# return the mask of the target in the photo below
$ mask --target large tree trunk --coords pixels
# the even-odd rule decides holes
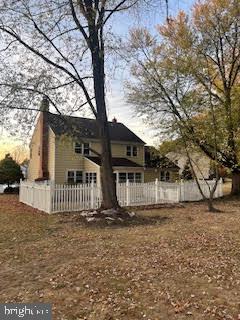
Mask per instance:
[[[234,195],[240,195],[240,171],[234,171],[236,172],[232,172],[232,183],[231,194]]]
[[[112,169],[111,148],[109,136],[108,123],[103,123],[99,122],[100,133],[101,139],[101,178],[102,198],[102,202],[101,207],[105,209],[114,208],[118,208],[119,206],[117,199],[116,192],[116,186]]]
[[[97,113],[97,121],[99,129],[100,140],[101,144],[101,179],[102,197],[102,201],[101,208],[107,209],[112,208],[119,208],[116,192],[116,186],[113,173],[112,166],[112,161],[111,146],[108,123],[106,111],[105,96],[105,85],[104,62],[104,49],[102,44],[100,49],[99,43],[99,39],[96,30],[91,29],[91,48],[92,60],[94,88],[95,97]]]

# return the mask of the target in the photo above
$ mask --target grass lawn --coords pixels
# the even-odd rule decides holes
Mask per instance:
[[[47,215],[19,203],[16,196],[0,195],[0,302],[51,302],[53,306],[54,320],[75,320],[79,319],[94,320],[133,320],[147,319],[151,320],[186,319],[240,319],[240,200],[221,200],[215,204],[223,212],[215,214],[207,214],[205,204],[187,204],[182,208],[169,208],[139,212],[139,214],[149,216],[151,224],[122,227],[88,227],[73,215]]]

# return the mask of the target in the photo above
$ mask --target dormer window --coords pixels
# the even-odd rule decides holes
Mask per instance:
[[[137,155],[137,146],[133,146],[129,145],[126,147],[126,156],[131,157],[136,157]]]
[[[84,155],[89,155],[90,153],[89,147],[89,143],[75,143],[75,153],[81,154]]]

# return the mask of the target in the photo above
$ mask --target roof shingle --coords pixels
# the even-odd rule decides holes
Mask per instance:
[[[68,116],[62,116],[50,113],[48,115],[48,122],[51,128],[56,135],[61,135],[66,134],[78,138],[99,139],[99,134],[96,120],[94,119],[78,117]],[[109,126],[110,137],[111,141],[116,141],[131,142],[135,143],[146,144],[142,140],[123,124],[116,122],[108,122]]]
[[[142,167],[142,166],[126,158],[121,158],[113,157],[112,160],[112,166],[115,167]],[[92,161],[98,165],[100,166],[101,164],[101,159],[98,157],[88,156],[84,156],[88,159]]]

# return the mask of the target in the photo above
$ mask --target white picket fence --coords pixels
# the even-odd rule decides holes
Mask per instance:
[[[87,209],[95,209],[99,207],[101,203],[101,189],[95,184],[63,185],[58,185],[51,182],[39,183],[27,181],[22,181],[20,185],[20,193],[19,197],[20,201],[33,207],[48,213],[62,212],[77,211]],[[145,183],[131,183],[129,182],[116,184],[118,200],[121,206],[129,206],[146,205],[162,203],[174,203],[182,201],[198,201],[202,199],[202,197],[198,189],[196,182],[192,181],[188,182],[172,183],[164,182],[156,180],[155,182]],[[206,196],[209,197],[209,191],[208,184],[212,188],[215,182],[210,180],[207,185],[205,181],[200,181],[201,188]],[[219,181],[214,196],[216,198],[222,196],[222,181]]]

